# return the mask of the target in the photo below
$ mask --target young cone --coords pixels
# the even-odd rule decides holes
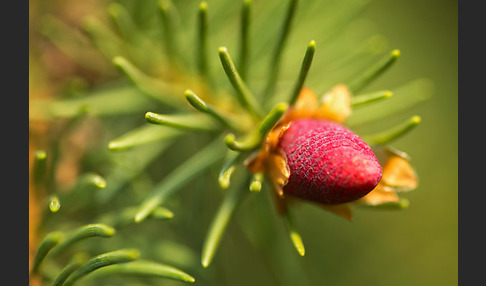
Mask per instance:
[[[343,126],[332,121],[313,119],[300,119],[292,122],[290,126],[282,135],[277,146],[285,153],[290,171],[290,175],[287,183],[283,189],[284,193],[290,195],[325,204],[339,204],[354,201],[364,196],[377,186],[382,176],[382,169],[371,149],[361,138]]]

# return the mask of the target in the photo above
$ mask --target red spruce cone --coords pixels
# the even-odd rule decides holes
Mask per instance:
[[[300,119],[294,121],[279,140],[278,147],[287,155],[287,163],[290,170],[290,176],[283,190],[285,194],[325,204],[340,204],[356,200],[364,196],[375,188],[381,179],[382,173],[381,167],[370,147],[356,134],[339,124],[330,121],[313,119]]]

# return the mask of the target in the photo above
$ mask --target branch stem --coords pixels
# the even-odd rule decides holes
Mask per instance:
[[[246,85],[237,71],[229,54],[226,47],[220,47],[218,51],[223,68],[228,78],[235,90],[237,94],[237,98],[241,105],[253,116],[258,119],[263,116],[263,111],[261,107],[256,100],[254,96]]]

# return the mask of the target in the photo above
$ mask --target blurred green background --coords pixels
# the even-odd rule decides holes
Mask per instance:
[[[409,209],[402,212],[387,212],[383,214],[376,212],[358,211],[354,223],[343,224],[333,217],[321,216],[316,211],[309,209],[302,213],[300,219],[309,223],[303,232],[312,234],[312,239],[305,243],[309,249],[304,265],[316,277],[322,277],[323,285],[457,285],[458,280],[458,88],[458,1],[376,1],[364,14],[374,22],[388,39],[391,47],[400,49],[401,57],[395,66],[374,83],[375,88],[416,76],[432,79],[435,87],[434,96],[413,110],[422,117],[422,122],[416,130],[391,145],[410,154],[419,176],[420,184],[417,190],[407,195],[411,202]]]
[[[355,209],[353,222],[348,222],[311,204],[301,204],[295,211],[296,221],[306,247],[306,256],[299,257],[288,240],[283,225],[271,208],[257,208],[260,204],[271,205],[270,198],[264,193],[251,196],[239,209],[222,241],[213,263],[208,269],[192,268],[185,269],[196,277],[196,285],[456,285],[458,281],[458,66],[458,1],[377,0],[372,2],[359,16],[363,25],[379,32],[387,38],[387,50],[398,48],[402,55],[393,67],[369,86],[366,90],[391,89],[416,79],[425,78],[434,83],[430,98],[405,113],[399,113],[389,121],[378,123],[377,129],[388,127],[415,114],[420,115],[423,121],[414,131],[390,144],[410,155],[419,177],[419,188],[405,195],[410,201],[409,209],[401,211]],[[186,235],[193,216],[181,214],[167,230],[153,223],[150,230],[134,227],[138,231],[160,240],[146,247],[166,251],[171,245],[164,242],[164,237],[176,238],[195,253],[172,254],[183,258],[173,260],[180,262],[199,254],[205,232],[220,199],[217,195],[214,201],[194,202],[186,198],[192,195],[187,189],[179,203],[200,212],[202,225],[193,226],[194,236],[182,238],[174,233],[180,232]],[[300,29],[297,22],[290,41],[298,39],[292,60],[300,62],[306,43],[315,37],[312,29]],[[31,12],[32,19],[55,11],[58,6],[32,1]],[[328,85],[311,69],[308,85],[323,88]],[[158,280],[142,280],[141,285],[178,285],[183,283]],[[332,44],[317,41],[316,62]],[[267,250],[252,247],[252,240],[267,240],[263,245],[272,245]],[[45,63],[31,59],[31,65]],[[31,80],[38,86],[42,86],[39,79]],[[115,278],[113,286],[123,281]],[[309,19],[319,24],[320,19]],[[231,36],[230,41],[234,42],[235,37]],[[233,49],[234,43],[227,43]],[[131,237],[135,244],[138,239]],[[43,71],[43,66],[35,68]],[[357,24],[356,29],[364,28]]]
[[[384,76],[372,84],[378,88],[416,77],[424,77],[433,80],[435,92],[429,100],[414,109],[422,118],[422,122],[416,130],[391,145],[405,151],[410,155],[418,173],[420,185],[417,189],[407,195],[411,202],[408,210],[399,212],[373,212],[357,210],[355,220],[349,224],[342,222],[337,218],[319,214],[319,210],[304,207],[298,219],[305,222],[303,232],[308,253],[304,259],[304,267],[317,284],[316,278],[320,276],[323,285],[458,285],[458,108],[458,1],[375,1],[364,13],[364,17],[371,19],[388,39],[391,47],[401,49],[401,58]]]

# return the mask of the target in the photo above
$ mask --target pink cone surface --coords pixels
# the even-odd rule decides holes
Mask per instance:
[[[290,171],[290,176],[288,182],[283,189],[285,194],[325,204],[339,204],[356,200],[364,196],[376,187],[382,177],[382,169],[370,147],[357,135],[340,124],[329,121],[313,119],[301,119],[293,121],[280,139],[278,145],[287,157],[287,161]]]

